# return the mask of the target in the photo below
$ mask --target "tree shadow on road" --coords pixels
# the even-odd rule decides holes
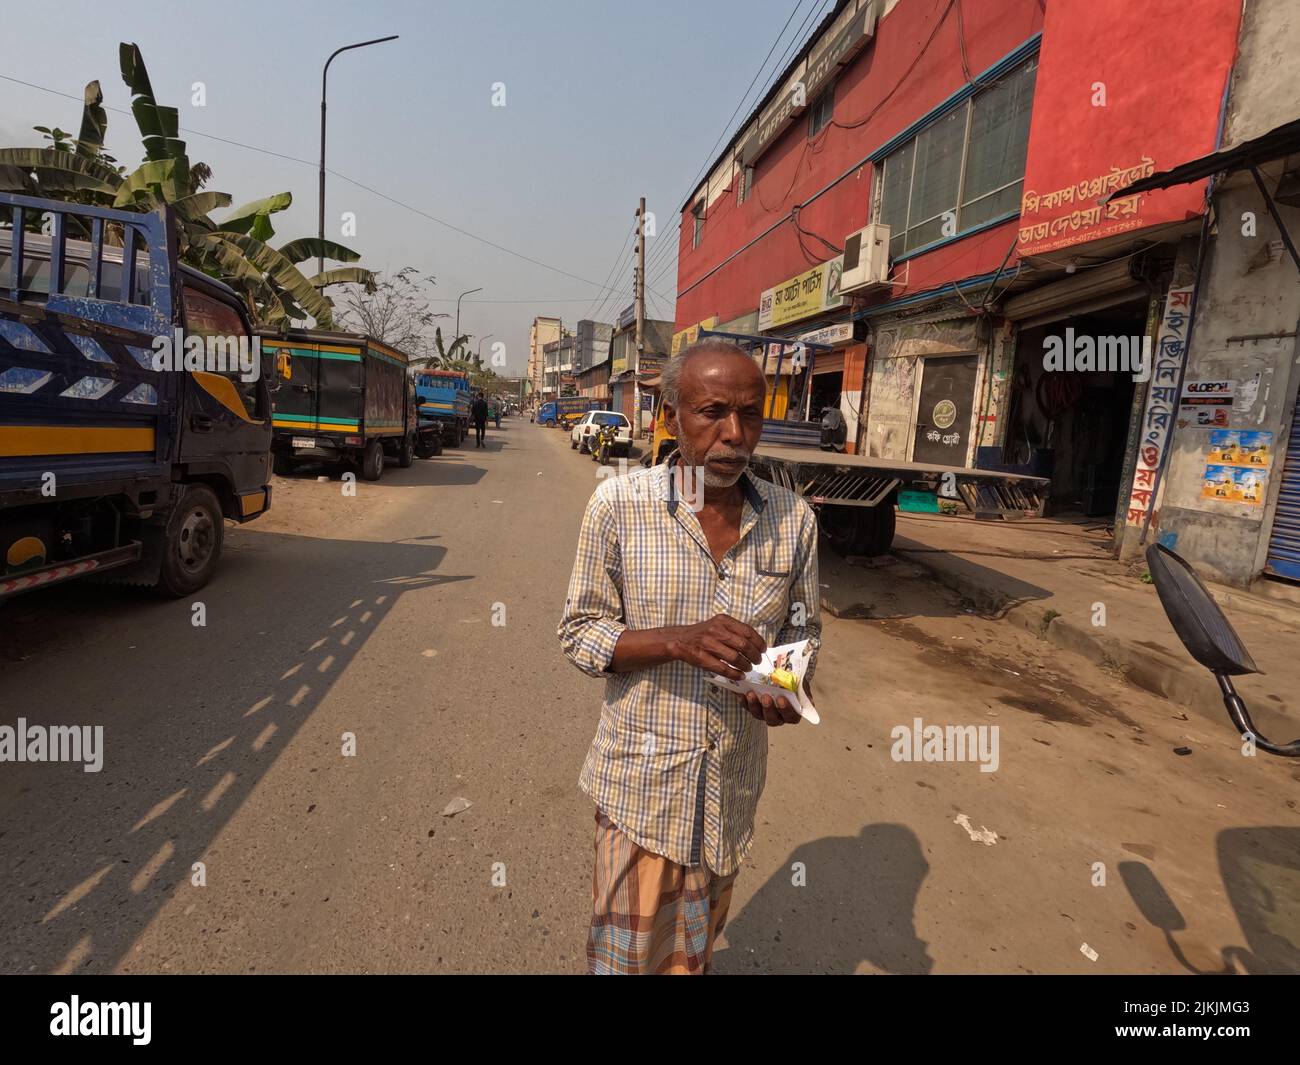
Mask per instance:
[[[162,601],[133,590],[80,583],[13,603],[0,621],[0,640],[19,652],[0,677],[0,701],[5,725],[23,715],[31,725],[104,725],[104,766],[97,774],[69,764],[6,764],[0,784],[0,917],[6,935],[0,966],[6,972],[106,972],[128,964],[130,947],[171,896],[190,889],[193,863],[203,860],[214,841],[331,690],[403,594],[423,592],[429,610],[437,610],[439,586],[472,577],[437,574],[447,549],[436,545],[336,540],[268,533],[238,537],[223,562],[221,578],[189,601]],[[294,870],[283,869],[266,888],[267,897],[293,895]],[[192,606],[203,602],[207,625],[193,626]]]
[[[713,970],[718,973],[810,973],[853,974],[863,962],[889,973],[928,973],[933,965],[925,942],[917,938],[914,922],[916,900],[929,868],[919,841],[912,831],[899,823],[866,824],[857,837],[828,837],[799,846],[740,911],[729,916],[724,933],[727,949],[714,953]],[[802,873],[807,886],[795,886]]]

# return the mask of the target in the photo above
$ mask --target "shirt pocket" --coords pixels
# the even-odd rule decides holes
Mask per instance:
[[[774,632],[786,623],[789,609],[789,593],[794,581],[795,544],[776,541],[760,545],[754,557],[754,567],[751,588],[751,616],[765,627],[770,626]]]

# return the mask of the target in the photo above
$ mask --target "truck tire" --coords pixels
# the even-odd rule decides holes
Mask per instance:
[[[292,454],[284,452],[273,452],[273,471],[276,475],[284,477],[290,476],[295,472],[297,465]]]
[[[382,476],[384,465],[384,455],[382,445],[378,440],[372,440],[366,446],[363,453],[360,468],[361,477],[368,481],[378,481]]]
[[[191,484],[186,487],[168,520],[161,544],[161,564],[156,589],[167,596],[179,598],[192,594],[206,585],[215,571],[221,552],[224,534],[224,520],[220,504],[212,489],[203,484]]]
[[[893,501],[885,501],[874,507],[860,507],[825,505],[819,511],[819,525],[834,549],[841,554],[873,557],[887,553],[894,537],[896,517]]]
[[[412,464],[414,459],[415,447],[413,436],[409,435],[404,436],[398,452],[398,467],[404,469],[409,468]]]

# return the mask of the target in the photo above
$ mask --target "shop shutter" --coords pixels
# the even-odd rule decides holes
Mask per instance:
[[[1291,580],[1300,581],[1300,408],[1293,419],[1286,452],[1266,563],[1266,571]]]

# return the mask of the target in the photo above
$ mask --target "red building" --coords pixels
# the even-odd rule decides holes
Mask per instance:
[[[1053,476],[1053,507],[1112,515],[1131,484],[1146,386],[1123,367],[1088,375],[1044,376],[1044,352],[1074,334],[1123,339],[1154,335],[1165,294],[1196,245],[1204,204],[1204,183],[1103,203],[1122,184],[1214,149],[1237,40],[1240,0],[1088,0],[842,0],[817,28],[682,207],[675,328],[681,341],[701,322],[725,331],[830,341],[837,353],[817,360],[809,411],[839,403],[855,450],[883,457],[1038,469]],[[882,236],[888,225],[888,257],[877,271],[855,262],[858,240]]]

